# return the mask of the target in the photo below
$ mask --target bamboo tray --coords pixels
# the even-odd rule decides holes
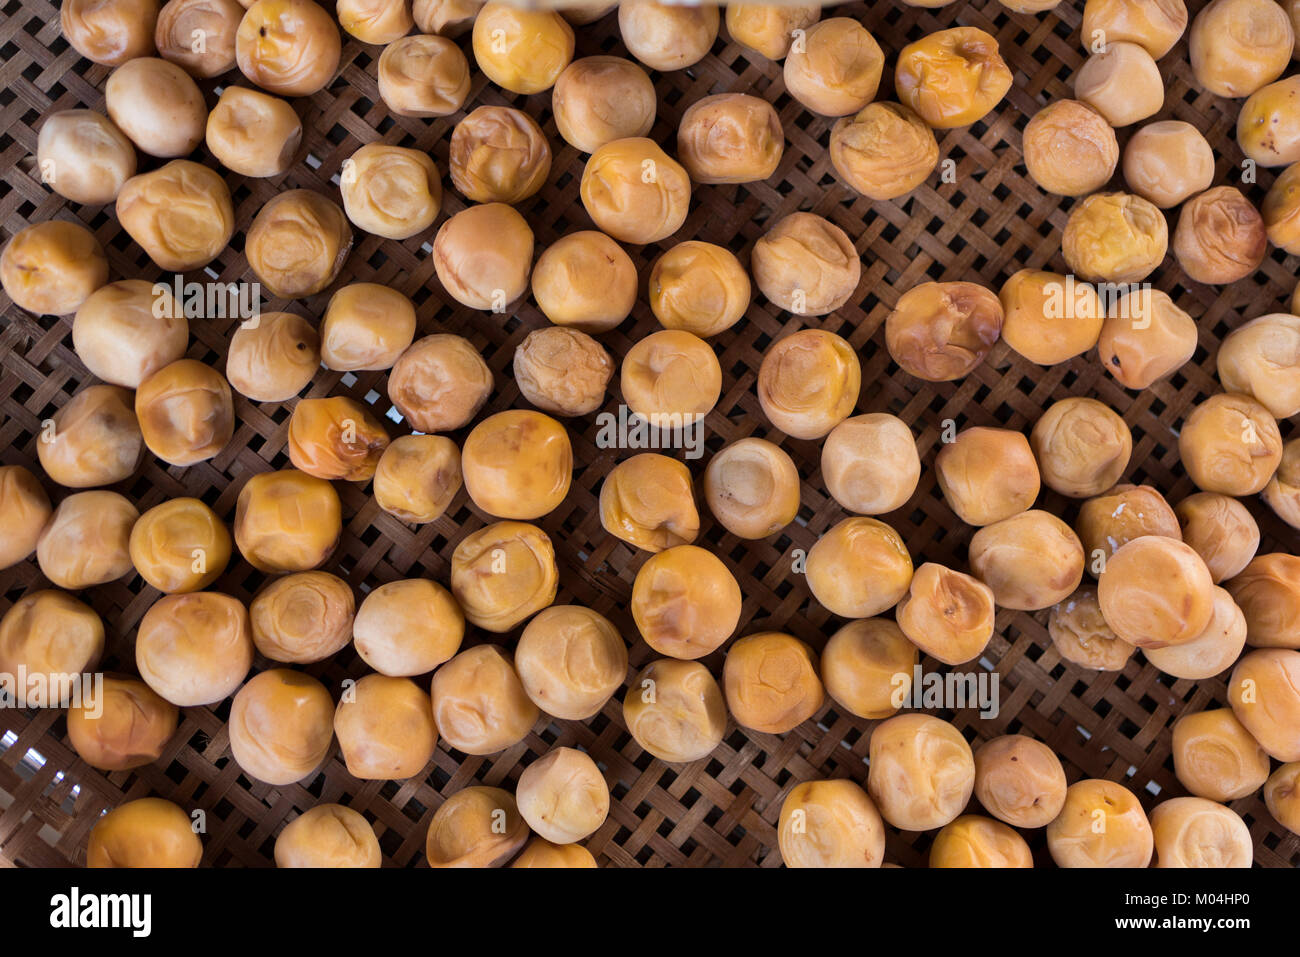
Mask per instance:
[[[924,280],[975,280],[995,288],[1020,267],[1066,270],[1058,247],[1071,200],[1045,194],[1026,176],[1019,147],[1025,121],[1047,102],[1070,96],[1069,77],[1084,59],[1078,36],[1083,0],[1068,0],[1043,16],[1012,14],[994,0],[962,0],[932,11],[883,0],[833,8],[865,23],[889,56],[880,98],[892,98],[892,67],[900,47],[924,34],[960,23],[993,32],[1016,78],[997,113],[968,129],[940,132],[941,156],[955,162],[953,183],[938,175],[902,201],[873,203],[838,183],[825,151],[831,121],[808,113],[785,93],[780,66],[744,52],[723,33],[707,58],[690,70],[654,76],[661,104],[652,136],[672,151],[678,119],[687,105],[706,94],[745,90],[775,103],[788,140],[779,171],[761,185],[696,187],[688,221],[667,244],[629,249],[643,277],[664,246],[692,237],[726,245],[743,258],[770,222],[798,209],[818,212],[845,228],[863,258],[862,280],[850,303],[825,319],[801,321],[756,296],[744,321],[714,341],[724,373],[723,399],[707,421],[707,457],[688,463],[698,479],[710,454],[744,435],[770,436],[792,455],[805,479],[798,522],[770,540],[747,543],[727,534],[703,508],[700,541],[729,563],[746,597],[740,632],[785,629],[820,649],[839,622],[811,599],[793,558],[845,514],[822,490],[818,444],[774,435],[761,414],[753,386],[762,352],[773,339],[807,324],[846,336],[861,355],[864,385],[858,411],[892,411],[913,425],[926,469],[908,506],[887,517],[918,557],[963,568],[971,529],[958,522],[936,489],[932,466],[944,421],[1027,430],[1045,406],[1068,395],[1093,395],[1123,413],[1135,436],[1128,481],[1152,483],[1174,503],[1194,490],[1178,463],[1175,432],[1190,406],[1217,390],[1213,360],[1220,339],[1243,320],[1285,308],[1300,264],[1273,249],[1256,276],[1225,288],[1195,285],[1169,259],[1152,280],[1200,322],[1200,348],[1178,375],[1139,394],[1124,390],[1103,372],[1094,352],[1048,370],[1031,365],[999,343],[986,363],[959,383],[930,384],[901,373],[885,352],[882,322],[901,292]],[[545,719],[515,748],[484,759],[439,749],[423,775],[407,782],[359,782],[348,775],[335,750],[314,779],[278,790],[246,779],[231,759],[224,724],[229,707],[189,708],[161,760],[134,772],[102,774],[82,763],[68,744],[61,711],[0,711],[0,864],[39,866],[81,864],[88,832],[102,809],[151,793],[206,812],[205,866],[269,865],[275,836],[288,820],[322,800],[348,804],[374,822],[388,865],[422,866],[426,826],[443,798],[476,781],[512,788],[521,768],[556,744],[582,746],[600,761],[613,791],[609,820],[585,843],[603,866],[781,866],[773,828],[784,796],[796,782],[831,775],[864,780],[870,723],[844,714],[833,704],[784,738],[748,732],[732,725],[711,758],[673,768],[643,753],[623,727],[620,692],[588,723]],[[985,721],[974,710],[943,712],[974,741],[1018,730],[1047,742],[1063,759],[1069,776],[1122,781],[1150,806],[1181,791],[1170,762],[1170,728],[1177,715],[1225,703],[1224,681],[1174,681],[1135,655],[1120,673],[1091,673],[1061,661],[1046,633],[1045,615],[1000,610],[996,635],[981,659],[959,669],[1000,673],[1001,713]],[[70,206],[40,183],[33,158],[39,124],[52,111],[85,106],[102,110],[106,69],[81,59],[60,36],[57,6],[44,0],[14,0],[0,8],[0,221],[4,239],[33,221],[77,218],[93,229],[108,253],[113,277],[169,281],[118,226],[111,209]],[[454,116],[432,121],[392,117],[380,101],[375,76],[379,50],[346,37],[340,74],[327,90],[295,102],[307,131],[301,160],[279,180],[249,180],[226,172],[240,227],[278,190],[305,186],[336,197],[340,165],[361,144],[379,141],[427,150],[444,172]],[[568,421],[576,459],[573,489],[561,507],[539,522],[554,539],[561,572],[559,603],[582,603],[611,618],[630,642],[632,674],[652,657],[626,610],[640,555],[601,529],[595,504],[602,478],[625,451],[598,448],[595,415]],[[443,295],[428,257],[432,231],[402,243],[361,234],[339,280],[389,283],[416,301],[421,335],[444,330],[468,336],[486,355],[498,387],[485,413],[523,405],[510,371],[514,347],[545,320],[529,299],[508,317],[468,311]],[[0,296],[0,462],[32,468],[40,424],[92,378],[71,350],[70,320],[32,319]],[[344,540],[327,566],[358,592],[401,577],[428,576],[446,583],[453,546],[488,520],[461,494],[442,519],[411,527],[378,510],[367,490],[336,483],[344,502]],[[289,404],[254,404],[236,395],[236,438],[216,459],[185,470],[149,458],[133,478],[116,486],[142,509],[183,494],[202,498],[229,522],[241,485],[254,473],[285,467]],[[485,103],[518,105],[543,125],[555,155],[549,183],[522,207],[542,249],[567,231],[591,227],[577,194],[584,157],[558,137],[546,94],[506,98],[477,72],[466,110]],[[1164,113],[1201,128],[1219,156],[1216,183],[1240,183],[1234,104],[1197,89],[1183,43],[1159,63],[1169,86]],[[133,671],[133,629],[158,594],[134,576],[84,593],[109,629],[106,668]],[[1274,823],[1258,794],[1233,803],[1249,824],[1260,866],[1300,866],[1300,839]],[[321,369],[305,396],[348,394],[387,413],[385,373],[341,374]],[[237,320],[195,319],[188,355],[220,368]],[[614,15],[577,30],[577,56],[624,52]],[[642,296],[630,320],[600,340],[618,357],[657,326]],[[251,281],[238,228],[232,246],[194,280]],[[0,611],[44,581],[33,560],[0,573]],[[886,860],[923,867],[931,836],[890,831]],[[264,578],[237,556],[215,588],[248,602]],[[1300,537],[1252,499],[1267,550],[1297,551]],[[332,688],[365,670],[351,648],[309,669]],[[1044,506],[1071,521],[1078,505],[1049,493]],[[295,310],[319,319],[328,295],[294,303]],[[1264,171],[1244,190],[1257,204],[1272,180]],[[1049,863],[1040,831],[1026,833],[1039,863]],[[447,182],[444,215],[465,205]],[[618,412],[613,383],[605,410]],[[720,674],[720,653],[705,661]]]

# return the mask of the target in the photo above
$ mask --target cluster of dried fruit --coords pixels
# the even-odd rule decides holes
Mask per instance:
[[[318,327],[293,312],[265,312],[233,333],[223,374],[189,357],[186,311],[148,281],[110,278],[99,240],[77,221],[38,222],[13,236],[0,255],[0,282],[17,307],[72,319],[76,355],[98,379],[58,410],[36,450],[49,481],[74,491],[53,507],[41,482],[23,466],[0,468],[0,567],[35,557],[52,588],[27,594],[0,620],[0,671],[44,675],[91,670],[105,649],[103,621],[71,593],[135,574],[162,593],[141,619],[134,649],[139,678],[116,676],[68,713],[68,739],[88,765],[113,772],[143,766],[161,756],[184,708],[231,701],[231,756],[246,776],[278,787],[313,775],[336,740],[349,774],[367,781],[419,776],[438,747],[491,755],[521,743],[541,718],[590,719],[628,682],[628,645],[610,620],[583,606],[555,605],[559,575],[550,537],[533,523],[565,501],[574,469],[566,418],[601,409],[615,369],[628,410],[650,423],[700,421],[720,402],[724,373],[710,340],[744,319],[755,287],[774,307],[806,318],[831,314],[857,295],[864,271],[853,238],[824,216],[799,211],[770,224],[745,265],[725,247],[692,240],[669,246],[648,273],[648,304],[663,329],[636,342],[618,363],[596,336],[621,324],[638,300],[637,270],[621,245],[669,240],[688,219],[693,185],[760,183],[781,168],[785,138],[777,110],[753,94],[706,95],[683,110],[673,157],[649,137],[659,104],[648,72],[696,65],[718,38],[719,9],[625,0],[616,13],[629,58],[574,55],[574,30],[616,6],[591,2],[560,14],[461,0],[339,0],[338,24],[361,42],[379,45],[377,92],[391,114],[420,118],[459,114],[471,91],[471,63],[453,37],[467,32],[477,68],[510,94],[550,93],[556,130],[586,158],[580,201],[597,230],[573,231],[534,257],[534,232],[515,206],[548,184],[553,150],[538,122],[516,107],[482,106],[460,116],[449,141],[450,183],[471,205],[444,220],[429,246],[440,288],[466,309],[500,312],[529,293],[552,325],[529,333],[514,353],[513,377],[528,408],[476,418],[494,391],[493,371],[465,337],[417,333],[416,307],[402,292],[365,282],[335,288]],[[881,865],[885,828],[936,830],[932,866],[1030,866],[1022,828],[1042,828],[1060,866],[1189,866],[1250,864],[1253,844],[1240,816],[1222,804],[1261,789],[1277,821],[1300,833],[1300,557],[1257,553],[1260,531],[1237,497],[1259,494],[1287,523],[1300,528],[1300,443],[1283,443],[1277,420],[1300,414],[1300,317],[1273,313],[1240,326],[1219,351],[1220,393],[1194,408],[1180,431],[1181,462],[1200,491],[1172,508],[1155,488],[1122,484],[1134,443],[1124,419],[1096,399],[1070,398],[1046,408],[1030,433],[970,427],[945,443],[933,464],[945,501],[975,532],[967,572],[914,559],[886,516],[913,498],[923,466],[911,427],[890,413],[856,414],[862,375],[856,348],[833,332],[807,327],[773,342],[757,370],[757,402],[776,433],[822,443],[821,480],[846,513],[807,553],[806,578],[814,599],[845,620],[821,654],[784,632],[749,633],[726,647],[721,684],[700,659],[728,645],[742,618],[742,589],[722,558],[693,544],[702,528],[690,469],[672,456],[644,453],[619,461],[603,480],[598,517],[607,533],[651,554],[637,570],[629,607],[640,636],[658,655],[627,686],[622,717],[639,747],[670,764],[704,759],[721,743],[729,719],[757,733],[786,734],[833,701],[874,727],[866,791],[846,779],[795,785],[781,810],[778,841],[788,865]],[[1087,0],[1082,35],[1093,51],[1075,79],[1076,99],[1048,104],[1024,128],[1024,165],[1043,190],[1076,198],[1061,245],[1072,276],[1022,269],[996,293],[974,282],[925,282],[900,295],[884,326],[888,352],[907,374],[937,382],[973,373],[1000,338],[1034,364],[1058,364],[1091,350],[1124,388],[1144,389],[1176,372],[1197,349],[1197,323],[1165,293],[1137,286],[1107,304],[1089,282],[1140,283],[1170,247],[1164,210],[1182,203],[1172,251],[1190,280],[1228,284],[1253,274],[1270,243],[1299,251],[1300,165],[1283,172],[1259,211],[1236,188],[1217,186],[1211,147],[1191,125],[1167,120],[1139,128],[1121,153],[1115,130],[1159,113],[1165,92],[1157,65],[1188,27],[1183,0]],[[281,177],[298,159],[304,128],[288,98],[311,96],[334,80],[342,48],[336,19],[310,0],[67,0],[63,34],[84,57],[109,66],[105,114],[73,109],[46,118],[36,157],[47,184],[73,203],[113,206],[119,224],[161,270],[201,270],[226,249],[237,227],[231,192],[220,172],[188,158],[202,142],[220,166],[242,177]],[[1231,670],[1230,707],[1182,717],[1173,730],[1176,775],[1193,796],[1166,801],[1148,818],[1132,792],[1108,780],[1067,781],[1059,759],[1042,743],[1014,734],[971,748],[956,726],[926,714],[896,714],[922,652],[949,666],[977,660],[994,634],[998,608],[1045,612],[1060,657],[1087,669],[1120,670],[1138,648],[1165,674],[1199,680]],[[726,8],[729,36],[756,56],[783,61],[784,87],[804,109],[832,118],[828,158],[845,185],[874,201],[906,197],[937,169],[940,131],[971,125],[993,112],[1014,83],[994,36],[971,26],[938,31],[897,51],[894,102],[876,101],[887,55],[859,20],[804,6]],[[257,212],[242,239],[250,271],[275,298],[305,298],[336,286],[357,231],[399,241],[430,231],[443,206],[442,172],[424,151],[374,141],[342,165],[338,201],[312,189],[283,190]],[[430,865],[595,866],[581,842],[605,823],[611,792],[589,755],[559,747],[522,770],[516,792],[466,787],[433,814],[426,847]],[[1191,23],[1190,60],[1201,87],[1245,100],[1237,136],[1248,158],[1266,167],[1300,162],[1300,85],[1280,77],[1293,55],[1298,2],[1214,0]],[[358,607],[350,584],[324,570],[344,530],[336,481],[372,484],[378,507],[410,524],[437,521],[462,491],[492,522],[455,546],[448,586],[416,578],[371,587]],[[286,430],[291,469],[253,475],[239,493],[232,530],[201,500],[174,498],[144,512],[108,486],[130,478],[146,453],[179,468],[214,459],[237,429],[232,390],[255,402],[295,402]],[[802,476],[779,443],[750,436],[718,450],[703,473],[702,498],[718,523],[741,540],[771,537],[797,519]],[[148,797],[113,810],[91,832],[93,865],[197,865],[203,850],[179,807]],[[323,804],[287,825],[275,846],[279,865],[379,866],[378,839],[359,813]],[[387,396],[409,435],[351,397],[299,398],[320,369],[388,372]],[[323,683],[289,666],[322,662],[351,643],[372,671],[335,702]],[[209,589],[236,553],[271,579],[249,605]],[[1034,506],[1043,487],[1082,502],[1074,526]],[[226,85],[211,112],[196,81],[236,69],[256,87]],[[519,642],[462,646],[467,625]],[[1045,12],[1056,2],[1003,0],[1015,12]],[[1121,163],[1131,193],[1103,193]],[[972,793],[991,816],[963,815]],[[139,173],[137,151],[166,162]]]

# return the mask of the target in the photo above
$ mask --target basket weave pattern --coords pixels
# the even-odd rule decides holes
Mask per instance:
[[[643,296],[648,267],[666,246],[691,237],[726,245],[747,261],[750,247],[772,221],[800,209],[822,214],[846,230],[863,258],[862,280],[850,303],[827,318],[807,320],[781,312],[757,294],[743,322],[714,340],[724,374],[723,398],[707,420],[707,456],[687,463],[698,481],[709,454],[748,434],[773,438],[794,458],[804,479],[799,520],[769,541],[738,541],[702,510],[700,540],[729,564],[745,595],[741,631],[786,630],[819,649],[841,623],[812,599],[793,559],[846,514],[823,490],[819,444],[780,437],[766,424],[754,390],[763,349],[796,328],[815,326],[843,334],[860,353],[864,384],[858,410],[894,412],[913,426],[926,470],[909,505],[884,519],[901,532],[915,558],[964,568],[970,534],[942,500],[931,471],[944,421],[1027,430],[1045,406],[1068,395],[1093,395],[1121,412],[1135,435],[1127,481],[1151,483],[1173,503],[1195,490],[1178,463],[1175,431],[1192,404],[1217,390],[1213,355],[1226,332],[1248,318],[1286,308],[1298,263],[1273,249],[1256,276],[1223,289],[1190,284],[1170,258],[1152,281],[1199,321],[1201,347],[1179,374],[1138,394],[1123,389],[1101,369],[1095,351],[1052,369],[1034,367],[1000,343],[978,370],[959,382],[932,384],[902,374],[885,350],[882,322],[901,293],[925,280],[977,280],[995,289],[1020,267],[1065,270],[1059,241],[1071,201],[1043,193],[1025,174],[1019,145],[1026,120],[1047,103],[1070,95],[1069,79],[1084,57],[1078,39],[1082,0],[1068,0],[1044,16],[1014,15],[993,0],[975,0],[928,11],[881,0],[828,10],[862,20],[888,53],[881,99],[890,98],[897,50],[926,33],[960,23],[995,34],[1016,81],[999,110],[972,128],[939,132],[941,156],[956,163],[953,183],[935,175],[902,201],[871,202],[839,183],[826,155],[830,120],[812,115],[785,93],[780,69],[721,36],[708,58],[687,71],[655,75],[660,111],[651,135],[672,153],[681,112],[708,93],[752,92],[777,106],[787,145],[777,174],[759,185],[696,187],[684,228],[664,244],[629,249],[642,276],[642,295],[630,320],[599,339],[618,358],[657,326]],[[0,863],[36,866],[83,863],[87,836],[100,810],[151,793],[206,812],[205,866],[266,866],[278,830],[300,812],[325,800],[349,805],[374,822],[388,865],[421,865],[427,823],[445,797],[474,782],[513,788],[521,768],[557,744],[586,748],[603,766],[613,794],[609,819],[586,843],[603,866],[780,866],[774,828],[782,801],[794,783],[828,775],[864,781],[870,725],[829,703],[814,719],[780,738],[730,727],[709,759],[673,768],[643,752],[624,728],[620,692],[589,722],[542,720],[524,741],[497,756],[469,757],[440,748],[423,776],[404,782],[360,782],[349,776],[335,748],[315,778],[281,789],[249,781],[230,757],[225,721],[230,706],[184,709],[179,729],[159,762],[135,771],[107,774],[92,770],[71,750],[61,712],[0,710]],[[995,636],[981,659],[958,670],[994,669],[1001,677],[1001,713],[986,721],[973,711],[941,712],[976,742],[1016,730],[1043,740],[1061,756],[1070,778],[1103,777],[1126,783],[1148,807],[1183,791],[1171,771],[1170,728],[1177,715],[1225,703],[1224,682],[1173,680],[1135,655],[1121,673],[1091,673],[1062,661],[1047,636],[1045,615],[999,610]],[[110,210],[68,204],[40,183],[33,159],[40,122],[53,111],[84,106],[101,110],[107,69],[82,60],[60,36],[57,6],[45,0],[12,0],[0,6],[0,225],[6,238],[32,222],[78,218],[94,231],[108,253],[113,277],[169,280],[122,231]],[[302,186],[337,198],[340,166],[362,143],[379,142],[425,149],[445,172],[454,116],[431,121],[393,117],[378,98],[377,49],[345,37],[341,73],[327,90],[295,102],[305,128],[304,156],[279,180],[251,180],[223,171],[234,197],[238,227],[233,244],[196,280],[254,280],[242,251],[242,230],[270,196]],[[553,538],[561,571],[559,602],[584,604],[612,619],[630,642],[632,675],[652,657],[627,612],[633,576],[646,557],[603,531],[596,506],[602,478],[629,451],[598,448],[595,416],[567,421],[576,456],[573,488],[562,506],[538,522]],[[506,317],[467,310],[442,293],[428,253],[433,230],[402,243],[360,233],[339,281],[384,282],[415,300],[421,335],[444,330],[466,336],[485,354],[498,386],[484,414],[524,405],[510,373],[514,349],[527,333],[547,322],[529,299]],[[0,298],[0,461],[34,470],[40,424],[92,378],[71,349],[70,319],[37,321]],[[446,514],[427,526],[409,526],[380,510],[367,489],[336,482],[344,507],[344,538],[327,567],[358,591],[403,577],[428,576],[446,584],[453,546],[490,520],[461,493]],[[285,437],[292,404],[254,403],[236,395],[236,437],[216,459],[182,470],[149,457],[133,479],[116,486],[142,510],[182,494],[201,498],[230,522],[238,492],[251,474],[288,466]],[[548,95],[510,97],[476,74],[465,112],[480,104],[514,104],[538,119],[555,153],[546,187],[521,206],[542,248],[574,229],[592,228],[577,196],[584,156],[561,140],[551,116]],[[1161,118],[1185,119],[1206,133],[1218,156],[1216,183],[1240,184],[1235,104],[1201,92],[1192,78],[1184,41],[1159,63],[1169,89]],[[158,594],[135,576],[84,593],[109,630],[106,669],[134,672],[133,631]],[[1300,866],[1300,838],[1277,825],[1257,795],[1232,803],[1249,824],[1261,866]],[[387,414],[386,373],[341,374],[321,369],[305,396],[349,395]],[[220,368],[237,320],[194,319],[188,356]],[[577,56],[624,52],[614,15],[577,30]],[[0,573],[0,610],[46,582],[31,560]],[[351,648],[308,669],[333,690],[367,670]],[[248,602],[266,579],[237,556],[214,588]],[[931,836],[890,831],[885,860],[923,867]],[[1297,534],[1252,499],[1265,550],[1297,551]],[[328,293],[296,303],[269,303],[320,319]],[[1072,521],[1078,505],[1048,492],[1041,506]],[[1273,177],[1261,169],[1259,183],[1241,188],[1258,204]],[[1048,863],[1040,832],[1026,832],[1039,863]],[[466,205],[447,183],[444,216]],[[617,411],[617,378],[604,408]],[[722,655],[705,660],[719,676]],[[471,629],[466,644],[490,639]]]

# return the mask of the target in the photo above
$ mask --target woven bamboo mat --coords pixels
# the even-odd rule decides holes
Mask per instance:
[[[688,71],[655,75],[660,111],[651,136],[670,148],[682,110],[705,94],[746,90],[773,102],[785,127],[786,150],[776,175],[760,185],[696,187],[689,219],[670,243],[629,249],[642,275],[665,246],[692,237],[726,245],[743,258],[771,221],[799,209],[821,213],[853,236],[864,263],[861,283],[848,305],[822,320],[797,320],[756,296],[744,321],[715,340],[724,374],[723,397],[707,421],[709,455],[740,437],[771,435],[755,396],[756,369],[769,342],[805,324],[844,334],[862,356],[864,386],[858,411],[891,411],[913,425],[927,470],[908,506],[889,516],[917,558],[963,567],[970,533],[944,504],[931,471],[943,420],[1026,430],[1050,401],[1091,394],[1121,411],[1135,435],[1128,481],[1152,483],[1174,503],[1194,490],[1177,461],[1176,430],[1187,409],[1216,388],[1213,357],[1221,337],[1245,319],[1282,309],[1296,282],[1297,261],[1272,250],[1257,275],[1225,289],[1190,284],[1170,258],[1152,280],[1200,322],[1200,348],[1178,375],[1137,395],[1105,375],[1093,352],[1052,369],[1033,367],[999,343],[987,363],[959,383],[928,384],[898,371],[885,351],[882,322],[900,294],[920,281],[968,279],[994,287],[1021,267],[1065,269],[1058,248],[1071,200],[1044,194],[1025,174],[1019,146],[1025,122],[1044,104],[1070,95],[1069,79],[1083,58],[1078,39],[1082,0],[1069,0],[1043,16],[1012,15],[994,0],[957,2],[933,11],[889,2],[847,4],[833,12],[862,19],[890,56],[881,98],[890,97],[896,51],[924,34],[960,23],[993,32],[1015,76],[1015,86],[997,112],[969,129],[940,132],[941,157],[955,161],[955,183],[931,179],[903,201],[871,202],[837,183],[826,149],[831,121],[809,114],[785,93],[779,66],[748,55],[723,35],[705,60]],[[51,865],[83,862],[86,837],[100,809],[152,793],[207,812],[206,866],[266,865],[282,824],[320,801],[342,801],[375,823],[387,864],[421,865],[428,820],[445,797],[474,782],[512,787],[522,767],[555,745],[580,745],[603,763],[613,793],[609,820],[586,843],[603,866],[780,866],[774,827],[782,801],[794,783],[828,775],[865,780],[869,723],[841,713],[833,704],[784,738],[730,728],[711,758],[674,769],[642,752],[622,725],[620,692],[590,722],[543,721],[515,748],[484,759],[439,750],[423,776],[403,783],[358,782],[347,775],[336,749],[315,779],[279,789],[246,780],[230,757],[224,723],[229,707],[185,709],[180,728],[160,761],[134,772],[101,774],[76,758],[58,711],[0,712],[0,864]],[[1183,792],[1172,771],[1169,728],[1179,714],[1225,703],[1223,681],[1173,681],[1135,655],[1121,673],[1090,673],[1061,661],[1046,633],[1045,616],[1003,610],[983,661],[1001,674],[1001,713],[995,720],[944,712],[975,741],[1018,730],[1045,741],[1062,757],[1071,780],[1087,776],[1123,781],[1148,805]],[[9,0],[0,7],[0,225],[6,238],[31,222],[76,217],[93,229],[109,254],[113,278],[161,276],[107,210],[68,205],[42,185],[32,170],[38,127],[49,112],[80,106],[102,109],[105,69],[82,61],[59,34],[57,7],[46,0]],[[340,165],[361,144],[379,141],[427,150],[445,173],[453,117],[430,121],[392,117],[378,99],[377,48],[348,40],[339,77],[328,89],[296,103],[306,130],[305,157],[279,180],[249,180],[226,172],[241,226],[280,189],[305,186],[336,196]],[[728,534],[701,508],[701,541],[729,563],[745,594],[741,631],[788,630],[819,649],[839,623],[813,600],[791,559],[844,515],[819,479],[819,444],[773,436],[796,460],[805,479],[798,521],[775,539],[746,543]],[[553,536],[561,569],[560,601],[584,604],[611,618],[631,642],[638,636],[627,608],[634,573],[645,557],[602,531],[596,505],[601,479],[624,452],[597,448],[595,416],[569,421],[576,472],[567,501],[539,523]],[[508,318],[464,310],[441,292],[428,254],[432,231],[403,243],[361,234],[339,281],[374,281],[398,288],[416,301],[421,334],[444,330],[465,335],[483,350],[497,382],[488,412],[524,405],[509,371],[514,347],[545,320],[529,300]],[[91,379],[71,348],[70,320],[34,322],[0,298],[0,462],[35,467],[38,425]],[[379,510],[368,492],[336,482],[345,505],[345,539],[327,566],[359,591],[402,577],[429,576],[445,583],[455,543],[487,522],[462,493],[441,520],[410,527]],[[151,459],[119,489],[144,509],[176,495],[198,496],[231,521],[239,488],[254,473],[285,467],[289,404],[254,404],[236,395],[236,438],[218,458],[184,470]],[[479,74],[466,107],[509,102],[538,119],[556,154],[548,184],[522,207],[542,249],[565,232],[592,227],[577,196],[583,158],[557,135],[547,95],[505,97]],[[1197,90],[1183,43],[1160,62],[1169,89],[1163,114],[1196,124],[1216,147],[1218,183],[1237,182],[1241,158],[1233,136],[1237,105]],[[84,597],[103,615],[110,635],[107,666],[132,670],[134,627],[158,594],[136,577],[93,589]],[[1261,866],[1300,865],[1300,839],[1275,824],[1258,795],[1233,803],[1249,824]],[[341,374],[320,370],[307,395],[351,395],[387,413],[385,373]],[[234,322],[194,320],[189,355],[220,368]],[[625,53],[612,15],[577,31],[577,55]],[[630,320],[600,339],[617,357],[657,326],[642,296]],[[0,573],[0,610],[44,582],[34,561]],[[199,279],[252,280],[237,231],[233,243]],[[248,602],[264,578],[237,558],[215,587]],[[891,833],[886,860],[922,867],[931,837]],[[333,688],[365,668],[350,647],[331,661],[307,668]],[[1297,535],[1252,500],[1268,550],[1298,551]],[[1049,494],[1045,506],[1071,521],[1078,505]],[[631,647],[632,674],[654,655],[639,638]],[[1258,204],[1272,178],[1263,170],[1247,194]],[[1040,862],[1047,862],[1041,831],[1026,833]],[[326,294],[295,305],[319,318]],[[444,213],[465,205],[447,182]],[[689,463],[698,479],[708,458]],[[705,661],[720,675],[720,653]],[[606,410],[621,401],[613,384]]]

